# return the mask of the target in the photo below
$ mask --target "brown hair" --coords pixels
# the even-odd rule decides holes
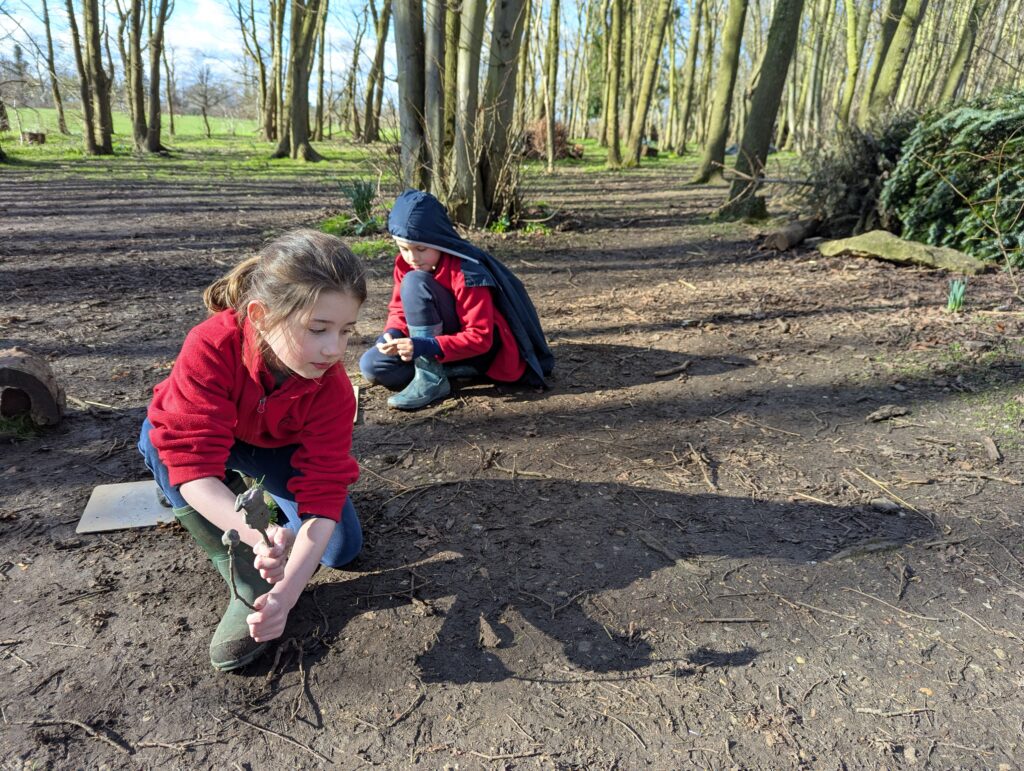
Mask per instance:
[[[244,319],[249,301],[260,301],[267,309],[266,324],[271,327],[313,305],[324,291],[334,291],[349,295],[361,303],[365,301],[367,292],[365,271],[360,261],[339,238],[312,229],[300,229],[285,234],[266,244],[257,255],[246,259],[206,289],[202,298],[211,314],[234,308],[240,321]]]

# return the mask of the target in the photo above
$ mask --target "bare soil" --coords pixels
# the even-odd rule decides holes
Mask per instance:
[[[947,275],[851,259],[824,259],[810,247],[783,254],[759,252],[756,227],[707,221],[724,190],[684,187],[684,175],[653,168],[625,175],[572,174],[534,181],[533,195],[557,208],[551,235],[474,235],[516,270],[533,294],[558,361],[552,389],[543,393],[467,383],[452,398],[417,414],[390,413],[380,388],[365,388],[354,447],[364,473],[353,493],[368,542],[353,571],[320,571],[293,613],[286,636],[268,657],[237,674],[215,674],[207,660],[207,643],[227,590],[182,529],[173,526],[78,537],[74,527],[94,485],[146,478],[134,444],[152,386],[166,375],[188,328],[203,318],[200,290],[267,236],[330,214],[334,196],[326,180],[148,182],[5,170],[0,180],[0,346],[24,345],[47,357],[72,401],[60,427],[0,445],[0,707],[0,759],[9,768],[674,768],[1017,768],[1024,763],[1024,564],[1020,427],[1021,315],[997,310],[1013,291],[1005,273],[971,279],[963,315],[944,312]],[[374,280],[348,371],[383,323],[391,265],[371,259]],[[875,422],[865,418],[888,404],[907,414]]]

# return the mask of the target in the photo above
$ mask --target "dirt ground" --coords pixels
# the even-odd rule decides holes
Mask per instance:
[[[364,472],[353,493],[366,533],[366,549],[351,571],[320,571],[298,605],[281,644],[241,674],[215,674],[206,648],[227,589],[178,526],[77,536],[74,528],[93,486],[147,477],[134,443],[152,386],[166,375],[187,329],[202,319],[201,288],[269,235],[325,217],[338,197],[326,180],[146,182],[5,169],[0,178],[0,348],[22,344],[47,357],[71,399],[64,423],[36,437],[0,444],[0,707],[3,768],[147,768],[710,769],[1013,768],[1024,766],[1024,552],[1020,314],[1005,273],[970,279],[966,314],[945,313],[946,275],[853,259],[824,259],[811,246],[783,254],[759,252],[756,227],[708,222],[723,189],[683,187],[684,175],[655,168],[624,175],[570,173],[532,182],[531,196],[557,208],[552,235],[475,236],[517,271],[533,295],[558,362],[550,391],[538,393],[480,383],[461,386],[453,398],[414,415],[390,412],[381,388],[364,388],[354,447]],[[371,259],[372,291],[347,368],[357,384],[356,357],[383,325],[390,265]],[[875,422],[866,417],[889,404],[906,414]]]

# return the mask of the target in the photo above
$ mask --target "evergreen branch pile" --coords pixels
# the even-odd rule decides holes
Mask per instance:
[[[893,172],[882,188],[880,201],[884,224],[910,240],[955,248],[982,259],[1024,266],[1024,91],[987,96],[964,104],[943,114],[924,115],[906,142]]]

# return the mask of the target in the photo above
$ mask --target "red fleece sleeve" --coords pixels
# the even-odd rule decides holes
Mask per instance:
[[[393,273],[393,290],[391,299],[388,306],[388,316],[383,329],[395,329],[400,330],[403,334],[407,334],[408,326],[405,317],[404,310],[401,299],[401,286],[404,273],[400,268],[400,257],[396,257],[395,267]]]
[[[353,421],[355,413],[355,400],[351,384],[343,370],[338,375],[325,380],[308,414],[300,443],[292,457],[292,464],[298,473],[288,483],[289,491],[294,495],[300,515],[311,514],[339,521],[348,492],[348,487],[357,481],[359,474],[358,464],[351,454]]]
[[[232,376],[239,366],[235,359],[242,354],[236,341],[211,339],[195,329],[188,334],[168,379],[156,386],[148,414],[153,429],[150,436],[161,460],[168,468],[170,484],[177,485],[205,477],[223,477],[228,456],[234,441],[234,428],[237,418],[237,409],[231,394]]]
[[[453,289],[457,313],[462,327],[458,333],[451,335],[442,335],[435,338],[441,347],[442,357],[445,361],[456,361],[484,354],[491,348],[494,332],[495,309],[490,287],[466,287],[460,273]]]

